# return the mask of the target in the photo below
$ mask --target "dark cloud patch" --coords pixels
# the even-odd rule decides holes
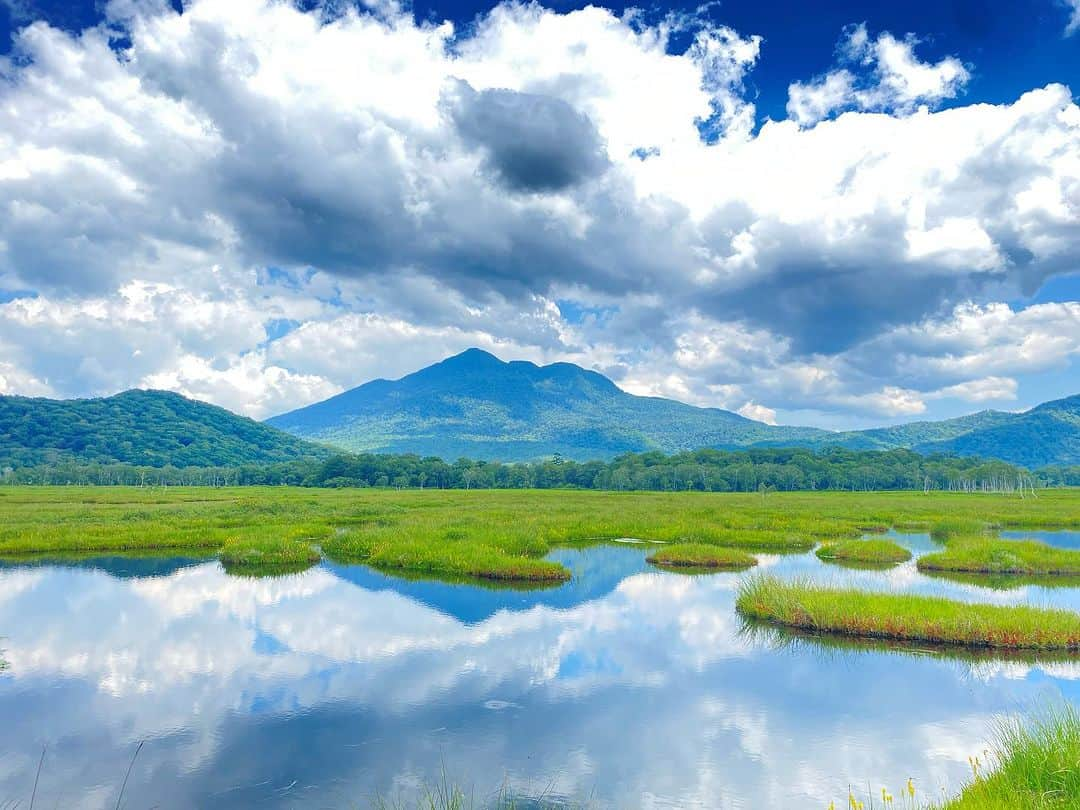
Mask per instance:
[[[499,89],[476,91],[465,82],[459,82],[445,100],[445,106],[459,134],[466,143],[485,152],[485,163],[504,185],[516,191],[531,192],[551,192],[564,190],[604,173],[608,165],[604,144],[592,121],[565,101],[550,96]]]

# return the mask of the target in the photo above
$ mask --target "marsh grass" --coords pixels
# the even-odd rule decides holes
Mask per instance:
[[[954,514],[936,518],[929,523],[929,531],[931,538],[939,542],[947,542],[955,537],[988,535],[992,531],[991,524],[985,520],[972,516]]]
[[[677,543],[660,548],[647,557],[647,562],[664,567],[676,567],[696,569],[724,569],[741,570],[757,565],[756,557],[740,549],[721,547],[707,544],[693,543]]]
[[[903,594],[869,593],[855,590],[819,586],[797,581],[783,581],[771,576],[753,576],[741,582],[736,602],[736,609],[747,618],[810,631],[864,638],[891,639],[988,648],[1080,651],[1080,614],[1069,611],[1044,609],[1025,606],[1001,606],[959,602],[941,598]]]
[[[1040,576],[1060,576],[1075,577],[1080,576],[1080,551],[1057,548],[1035,540],[1010,540],[965,537],[951,540],[944,550],[922,556],[916,563],[920,571],[944,571],[994,574],[1018,574]]]
[[[1001,722],[994,740],[990,763],[985,763],[986,772],[978,766],[974,767],[973,781],[958,798],[943,805],[941,810],[1054,810],[1080,807],[1080,715],[1074,707],[1067,705],[1047,712],[1027,722],[1013,719]]]
[[[876,567],[887,567],[910,560],[912,556],[910,551],[894,542],[882,539],[854,539],[822,544],[815,552],[817,557],[826,562],[854,565],[866,565]]]
[[[268,576],[298,573],[318,563],[321,558],[320,552],[298,538],[290,538],[278,535],[258,536],[246,535],[228,539],[219,551],[218,556],[226,572],[237,575],[250,576]]]
[[[498,582],[562,582],[570,575],[564,567],[541,559],[556,546],[629,537],[675,544],[707,544],[751,552],[802,553],[821,543],[857,538],[867,531],[903,523],[938,526],[948,536],[989,526],[1030,527],[1039,525],[1080,528],[1080,491],[1046,491],[1038,499],[940,493],[773,493],[766,500],[754,494],[679,493],[567,491],[321,490],[284,487],[144,489],[140,488],[0,487],[0,555],[195,550],[210,554],[223,553],[231,571],[278,563],[290,567],[312,558],[311,546],[340,562],[367,564],[384,571],[436,576],[480,578]]]

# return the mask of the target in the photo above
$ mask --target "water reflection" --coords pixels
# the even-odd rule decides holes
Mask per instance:
[[[357,567],[325,565],[293,576],[262,580],[230,577],[214,562],[177,567],[166,574],[122,579],[95,568],[44,566],[0,570],[0,633],[10,669],[0,675],[0,800],[27,800],[43,743],[49,743],[38,799],[42,807],[110,807],[136,744],[146,739],[125,794],[128,806],[356,807],[375,795],[405,794],[444,771],[484,796],[505,782],[517,791],[591,800],[597,806],[760,807],[822,805],[846,794],[848,783],[900,785],[909,775],[927,789],[956,788],[967,775],[967,756],[980,751],[994,716],[1055,696],[1080,699],[1080,671],[1072,659],[969,659],[807,641],[783,644],[747,633],[732,607],[740,573],[689,577],[656,571],[643,562],[648,549],[627,545],[558,551],[576,578],[558,589],[518,592],[392,578]],[[760,559],[780,574],[857,582],[867,587],[945,592],[971,599],[1043,601],[1043,589],[1027,586],[1003,592],[922,577],[910,563],[886,572],[839,571],[808,554]],[[1075,593],[1055,590],[1053,599],[1075,603]]]
[[[1009,530],[1000,532],[1001,537],[1007,539],[1031,539],[1040,541],[1056,547],[1080,550],[1080,531],[1070,530]]]

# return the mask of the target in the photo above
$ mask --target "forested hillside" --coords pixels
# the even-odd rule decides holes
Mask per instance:
[[[163,391],[131,390],[108,398],[61,400],[0,395],[0,469],[71,463],[123,463],[148,466],[207,467],[294,460],[306,456],[328,456],[329,451],[261,423],[234,414],[222,408]]]

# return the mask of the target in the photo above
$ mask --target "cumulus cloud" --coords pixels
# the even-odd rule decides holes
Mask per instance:
[[[164,3],[111,3],[108,24],[73,36],[37,21],[20,32],[0,90],[0,302],[4,389],[69,395],[108,392],[132,385],[164,385],[262,416],[377,376],[395,376],[470,344],[510,357],[575,360],[610,374],[627,387],[735,409],[819,407],[886,415],[916,413],[940,389],[974,398],[1004,395],[1017,367],[1010,355],[1067,358],[1055,309],[1005,307],[1031,331],[1051,333],[1035,348],[1006,328],[993,362],[908,347],[921,325],[957,322],[957,307],[994,308],[993,301],[1022,300],[1080,263],[1080,111],[1064,85],[1036,88],[1007,104],[923,110],[961,92],[969,70],[954,57],[924,63],[913,40],[849,28],[837,70],[805,85],[791,120],[767,122],[754,133],[755,110],[743,86],[760,55],[761,39],[691,17],[657,23],[595,7],[561,13],[535,5],[499,4],[465,32],[382,5],[373,13],[327,6],[311,12],[267,0],[193,0],[180,14]]]
[[[918,41],[912,34],[900,41],[887,31],[872,39],[864,23],[848,28],[838,48],[838,54],[845,65],[807,83],[796,82],[789,86],[788,115],[802,126],[810,126],[838,111],[849,109],[910,113],[918,104],[933,105],[956,96],[970,79],[969,69],[956,57],[946,57],[936,63],[923,62],[914,53]]]
[[[751,419],[772,425],[776,425],[776,411],[763,405],[749,401],[736,411],[741,415]]]

